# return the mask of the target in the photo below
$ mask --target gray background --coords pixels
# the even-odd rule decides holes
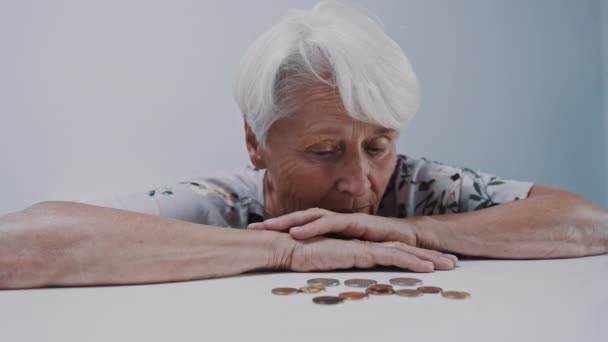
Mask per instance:
[[[42,200],[77,200],[141,190],[168,184],[180,177],[237,168],[247,162],[240,114],[231,96],[231,80],[235,66],[248,45],[290,7],[310,8],[316,1],[114,1],[0,1],[0,204],[0,213],[17,210]],[[391,36],[400,44],[410,58],[422,84],[422,107],[410,128],[402,132],[399,149],[402,153],[494,173],[507,178],[520,179],[573,191],[608,208],[608,3],[596,0],[499,0],[420,1],[357,1],[379,16]]]

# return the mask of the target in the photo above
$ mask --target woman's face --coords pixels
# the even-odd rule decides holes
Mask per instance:
[[[265,209],[272,218],[295,211],[316,207],[338,212],[361,212],[369,214],[375,213],[393,171],[396,161],[396,147],[397,131],[379,126],[355,120],[348,115],[343,107],[340,97],[327,85],[320,83],[306,88],[296,94],[298,107],[293,114],[274,123],[269,132],[266,148],[257,147],[261,166],[267,169],[265,184]]]

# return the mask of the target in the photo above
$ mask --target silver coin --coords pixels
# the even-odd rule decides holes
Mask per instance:
[[[422,280],[415,278],[405,278],[399,277],[401,278],[393,278],[389,280],[390,285],[403,286],[418,286],[422,285]]]
[[[314,286],[327,287],[336,286],[340,285],[340,281],[336,279],[330,278],[312,278],[314,279],[309,279],[307,282],[308,285]]]
[[[377,281],[369,279],[349,279],[344,282],[344,285],[351,287],[362,288],[366,288],[372,285],[377,284]]]

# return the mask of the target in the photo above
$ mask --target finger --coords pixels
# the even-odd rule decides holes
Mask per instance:
[[[397,248],[417,256],[418,257],[423,260],[426,260],[432,262],[437,270],[452,270],[455,265],[452,259],[438,252],[430,250],[415,247],[407,245],[404,245]]]
[[[371,254],[376,265],[389,266],[395,266],[401,268],[410,270],[414,272],[428,273],[434,271],[434,266],[432,262],[423,260],[414,255],[401,250],[397,248],[384,246],[376,243],[366,243],[360,250],[365,251]]]
[[[458,262],[458,260],[457,256],[450,254],[444,253],[437,250],[422,248],[413,246],[409,244],[403,243],[399,241],[392,241],[390,242],[384,242],[382,243],[383,245],[395,247],[408,246],[415,248],[419,250],[423,250],[433,254],[434,255],[450,259],[453,263],[455,266]]]
[[[458,261],[458,257],[452,254],[449,254],[443,253],[443,255],[451,259],[456,267],[456,264],[457,266],[459,259]]]
[[[272,230],[287,232],[291,227],[300,226],[320,218],[325,214],[324,210],[316,208],[294,212],[264,221],[264,222],[249,224],[248,229]]]
[[[351,218],[346,215],[333,215],[329,216],[325,216],[299,227],[293,227],[289,230],[289,234],[295,239],[301,240],[330,233],[343,233],[350,237],[358,238],[365,234],[365,230],[353,228],[349,221]]]
[[[411,246],[400,242],[388,242],[384,243],[381,243],[385,246],[399,249],[410,254],[414,255],[423,260],[429,261],[433,263],[435,269],[440,270],[450,270],[454,268],[455,264],[453,260],[446,255],[438,251],[425,249]]]
[[[434,269],[433,262],[422,260],[416,256],[393,247],[382,246],[382,244],[358,240],[351,240],[347,241],[341,240],[331,239],[323,237],[314,237],[307,240],[300,240],[297,247],[292,255],[292,260],[289,267],[294,271],[305,272],[324,270],[347,269],[355,267],[358,268],[370,268],[378,265],[387,266],[394,266],[416,272],[432,272]]]

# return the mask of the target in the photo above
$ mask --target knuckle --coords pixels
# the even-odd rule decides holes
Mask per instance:
[[[322,217],[318,219],[314,222],[318,225],[327,225],[331,222],[330,221],[327,217]]]
[[[407,248],[407,245],[406,244],[399,241],[395,241],[395,247],[402,248]]]
[[[328,213],[328,211],[322,208],[318,207],[315,207],[310,209],[312,213],[319,215],[324,215]]]
[[[356,267],[362,267],[364,268],[371,267],[376,265],[376,261],[373,256],[369,253],[356,253],[354,256],[354,262]]]

